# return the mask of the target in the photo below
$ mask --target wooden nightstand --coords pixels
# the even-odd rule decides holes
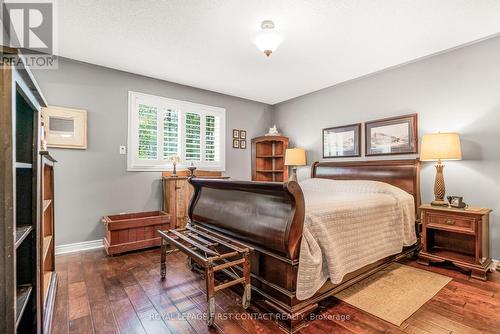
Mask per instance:
[[[456,266],[465,270],[471,270],[471,277],[483,280],[487,279],[486,274],[490,267],[492,262],[489,256],[489,214],[492,210],[484,208],[472,207],[465,209],[459,209],[444,207],[438,207],[425,204],[420,207],[421,211],[422,231],[422,241],[423,247],[419,255],[418,263],[427,265],[431,262],[439,262],[450,261]]]

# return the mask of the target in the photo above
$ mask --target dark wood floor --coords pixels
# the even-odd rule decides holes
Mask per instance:
[[[247,333],[280,333],[278,327],[270,320],[249,317],[249,313],[260,312],[253,305],[246,314],[237,301],[239,296],[231,291],[224,290],[216,296],[217,312],[226,312],[227,316],[216,320],[213,328],[207,328],[205,321],[200,317],[207,309],[204,292],[204,281],[196,274],[187,269],[185,256],[178,253],[170,255],[168,259],[167,280],[159,281],[159,250],[152,250],[108,258],[102,250],[56,256],[56,267],[59,277],[52,333]],[[491,274],[488,282],[472,280],[462,273],[439,267],[422,267],[411,260],[407,264],[453,277],[452,281],[399,328],[333,298],[322,304],[321,313],[324,317],[311,322],[301,333],[500,333],[500,276],[498,272]],[[184,321],[175,317],[160,317],[164,314],[184,314]]]

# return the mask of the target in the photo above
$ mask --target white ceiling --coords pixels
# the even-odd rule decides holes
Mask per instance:
[[[58,0],[58,25],[59,55],[91,63],[267,103],[273,104],[342,82],[486,37],[500,32],[500,0],[222,0]],[[264,19],[272,19],[286,39],[269,59],[260,53],[251,41]]]

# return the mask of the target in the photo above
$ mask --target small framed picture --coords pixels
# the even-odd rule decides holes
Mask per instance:
[[[240,148],[240,143],[239,139],[233,139],[233,148]]]
[[[246,149],[246,140],[240,140],[240,148],[242,149]]]
[[[233,129],[233,138],[238,139],[240,136],[240,131],[236,129]]]
[[[242,139],[246,140],[246,130],[240,130],[240,139]]]
[[[417,114],[413,114],[366,122],[365,125],[365,148],[366,156],[398,154],[418,153],[418,139]]]
[[[323,129],[323,158],[355,157],[359,157],[361,153],[360,145],[361,139],[361,123]]]
[[[48,147],[75,149],[87,149],[87,110],[51,106],[42,109],[45,125],[47,143]]]
[[[458,208],[465,208],[466,206],[466,205],[463,201],[463,197],[459,196],[448,196],[448,200],[451,207]]]

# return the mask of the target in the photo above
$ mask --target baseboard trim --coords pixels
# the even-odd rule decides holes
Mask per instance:
[[[82,242],[74,243],[71,244],[57,245],[55,249],[55,255],[70,253],[83,251],[97,249],[102,248],[104,247],[103,243],[103,239],[100,239],[96,240]]]

